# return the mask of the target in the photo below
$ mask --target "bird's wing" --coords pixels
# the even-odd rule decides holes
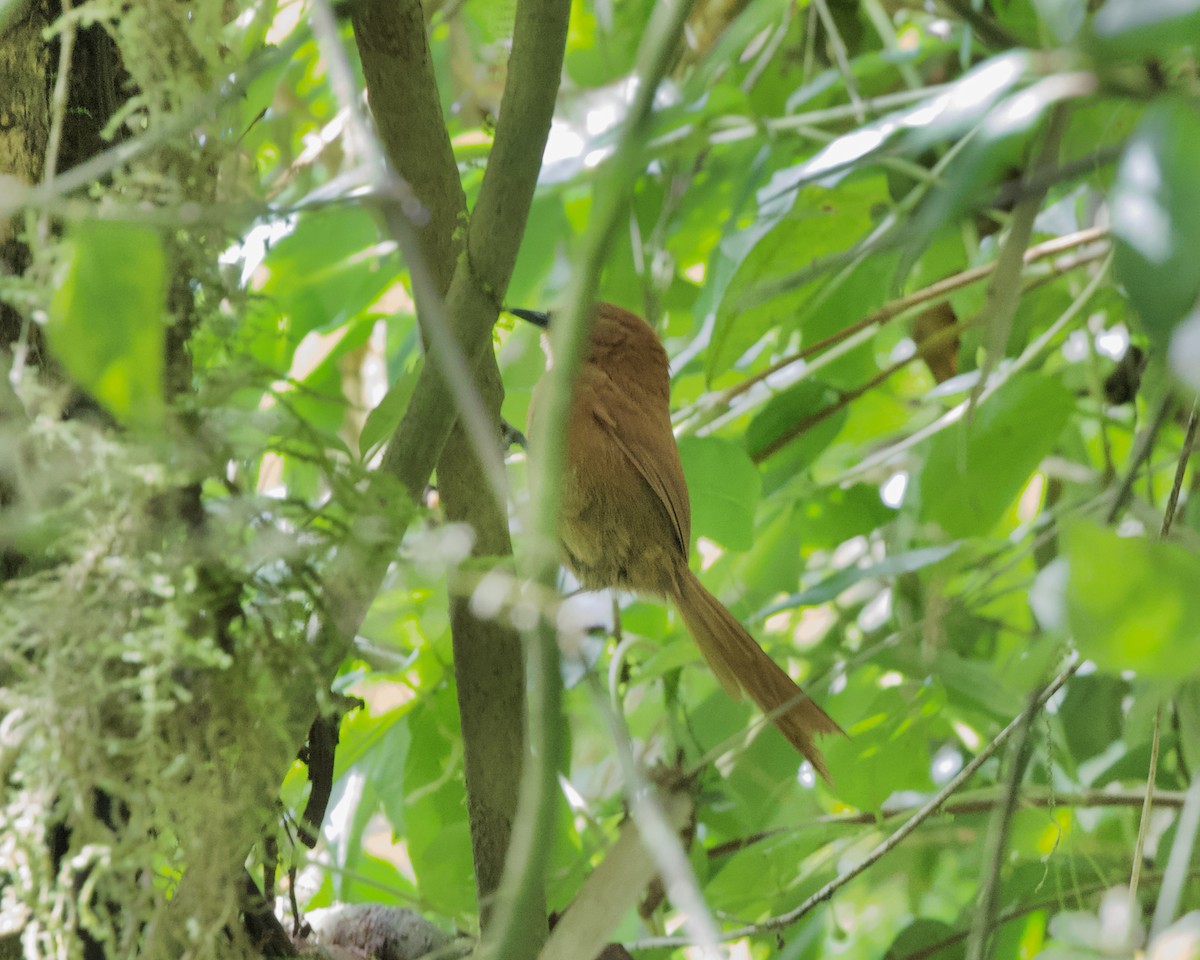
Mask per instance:
[[[688,557],[690,545],[690,507],[687,487],[666,406],[653,403],[642,404],[609,381],[609,389],[605,390],[601,401],[594,405],[593,414],[599,426],[635,468],[661,502],[669,518],[684,558]]]

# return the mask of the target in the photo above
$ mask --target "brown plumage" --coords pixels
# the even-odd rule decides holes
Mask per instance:
[[[689,567],[690,502],[670,419],[668,358],[656,334],[639,316],[603,302],[594,311],[588,346],[576,383],[569,417],[559,533],[567,563],[588,589],[619,588],[666,597],[675,603],[709,666],[728,693],[738,699],[744,690],[824,778],[829,774],[813,737],[842,731],[763,650],[731,613],[705,588]],[[545,327],[549,315],[515,309],[515,314]],[[531,408],[529,430],[535,444],[538,385]]]

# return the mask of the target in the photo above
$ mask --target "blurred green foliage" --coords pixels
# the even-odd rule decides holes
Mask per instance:
[[[1191,398],[1179,396],[1148,446],[1135,438],[1177,388],[1167,367],[1197,361],[1172,336],[1200,296],[1200,82],[1196,4],[1136,0],[915,4],[698,1],[690,45],[664,89],[631,207],[600,281],[600,296],[643,314],[661,333],[673,363],[673,404],[692,501],[695,563],[709,585],[850,735],[825,742],[834,785],[814,781],[780,737],[718,688],[673,613],[624,597],[622,661],[610,681],[640,759],[700,768],[692,862],[714,915],[749,924],[789,910],[858,859],[1011,720],[1073,650],[1087,665],[1035,723],[1024,789],[1050,800],[1019,809],[1002,866],[995,958],[1092,956],[1099,894],[1128,882],[1139,808],[1084,792],[1145,790],[1154,712],[1165,711],[1156,786],[1184,790],[1200,765],[1200,516],[1184,438]],[[357,184],[345,120],[301,3],[263,3],[228,30],[253,80],[218,112],[233,149],[211,219],[231,244],[210,257],[225,286],[209,291],[192,344],[196,412],[245,494],[279,496],[325,539],[359,535],[355,482],[401,418],[421,362],[408,269]],[[415,906],[448,926],[477,927],[447,605],[451,590],[484,590],[433,499],[377,598],[337,687],[365,701],[343,721],[333,801],[304,906],[366,900]],[[46,308],[50,350],[72,379],[138,436],[161,427],[165,293],[173,270],[161,233],[125,208],[72,222],[54,252],[60,278]],[[798,925],[750,938],[742,957],[958,958],[974,914],[991,803],[934,819]],[[655,5],[645,0],[574,0],[559,113],[507,304],[548,309],[563,293],[591,206],[593,174],[626,107],[637,47]],[[498,109],[513,5],[429,3],[429,32],[447,124],[468,198],[477,190]],[[587,682],[566,690],[571,752],[548,892],[551,908],[564,909],[623,817],[620,771]],[[989,277],[947,292],[958,325],[948,346],[956,375],[938,382],[915,340],[914,320],[933,297],[862,326],[863,317],[999,257],[1021,198],[1042,190],[1030,244],[1063,238],[1062,252],[1000,279],[1025,291],[983,385]],[[501,321],[494,336],[506,387],[504,416],[520,429],[543,363],[534,329]],[[1132,401],[1111,404],[1103,385],[1130,344],[1148,350],[1151,362]],[[1143,899],[1150,907],[1176,826],[1172,814],[1154,822]],[[613,938],[627,942],[678,927],[669,902],[646,920],[631,914]],[[1053,111],[1066,111],[1051,169],[1032,169]],[[991,761],[970,786],[996,801],[1009,765]],[[302,809],[308,786],[297,762],[282,790],[289,815]],[[1158,534],[1179,463],[1183,500],[1167,543]],[[215,480],[204,489],[211,510],[244,502]],[[514,501],[525,501],[523,453],[508,456]],[[1129,476],[1131,503],[1110,523],[1109,508]],[[255,58],[286,46],[292,54],[257,71]],[[611,643],[592,667],[607,685]],[[1181,906],[1200,908],[1194,879]]]

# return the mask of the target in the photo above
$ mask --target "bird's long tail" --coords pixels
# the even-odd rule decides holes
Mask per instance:
[[[735,617],[702,584],[690,569],[684,568],[676,601],[685,623],[710,667],[728,693],[738,699],[743,690],[822,776],[828,781],[829,775],[821,753],[813,742],[815,736],[844,731],[769,657]]]

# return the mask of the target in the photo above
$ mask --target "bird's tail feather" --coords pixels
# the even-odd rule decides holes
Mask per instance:
[[[814,743],[814,736],[844,731],[769,657],[735,617],[704,586],[689,568],[681,579],[677,603],[685,623],[710,667],[728,693],[737,699],[743,690],[795,747],[828,782],[829,774],[821,753]]]

